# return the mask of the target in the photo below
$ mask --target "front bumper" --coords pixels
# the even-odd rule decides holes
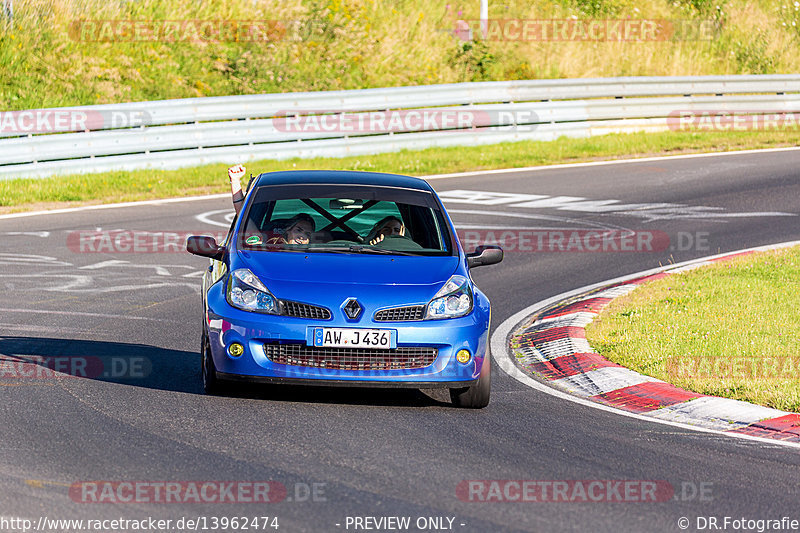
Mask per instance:
[[[418,381],[402,381],[392,380],[376,381],[344,379],[311,379],[287,378],[264,376],[250,376],[217,372],[218,379],[226,381],[265,384],[305,385],[335,387],[395,388],[433,389],[442,388],[462,388],[476,384],[478,380],[464,381],[434,381],[430,382]]]
[[[435,388],[440,387],[465,387],[473,384],[478,378],[488,352],[489,306],[485,299],[476,299],[475,308],[468,316],[453,319],[405,322],[376,322],[366,315],[356,323],[336,316],[329,320],[316,320],[252,313],[239,310],[229,305],[223,293],[223,283],[217,283],[210,288],[206,296],[206,323],[212,356],[220,378],[235,381],[352,386]],[[396,330],[397,347],[430,347],[439,350],[435,359],[429,366],[419,368],[360,370],[323,368],[275,363],[266,356],[264,343],[306,344],[312,327],[352,327],[391,329]],[[230,356],[226,348],[235,342],[244,346],[244,353],[237,357]],[[461,349],[468,349],[472,355],[468,363],[459,363],[454,356]]]

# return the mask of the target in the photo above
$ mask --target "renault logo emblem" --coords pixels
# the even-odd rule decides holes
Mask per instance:
[[[349,298],[344,304],[342,308],[349,319],[353,320],[357,319],[360,315],[363,309],[359,302],[354,298]]]

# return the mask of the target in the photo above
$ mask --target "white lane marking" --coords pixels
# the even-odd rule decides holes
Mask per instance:
[[[195,219],[203,223],[211,225],[229,228],[233,220],[234,214],[230,209],[223,209],[221,210],[216,210],[205,212],[195,216]],[[224,219],[227,222],[222,222],[212,219],[213,216],[223,213],[227,213]]]
[[[128,261],[122,260],[109,260],[80,267],[79,270],[95,270],[113,267],[127,268],[148,269],[154,269],[155,274],[161,276],[170,276],[173,274],[167,269],[174,268],[193,269],[197,267],[186,265],[180,265],[170,264],[166,265],[138,264],[133,264]]]
[[[458,230],[475,230],[522,231],[544,231],[555,232],[559,231],[566,232],[574,232],[575,228],[569,227],[537,226],[505,225],[481,224],[460,224],[454,223],[454,227]],[[600,228],[605,231],[595,230],[600,235],[615,235],[614,231],[606,228]],[[626,230],[632,234],[636,233],[632,230]]]
[[[230,198],[230,193],[225,194],[219,194],[187,197],[171,198],[155,200],[93,205],[59,209],[17,213],[0,215],[0,220],[55,214],[71,213],[92,210],[112,209],[130,207],[149,205],[158,205],[172,203],[198,201],[214,199]]]
[[[432,175],[423,177],[428,180],[454,178],[487,175],[520,173],[560,169],[579,168],[620,164],[636,163],[710,157],[719,157],[793,151],[800,150],[800,147],[784,147],[782,148],[774,148],[704,153],[646,157],[575,163],[557,164],[507,169],[499,169]]]
[[[60,291],[67,292],[75,290],[84,290],[92,286],[94,280],[91,276],[76,274],[4,274],[2,279],[21,278],[23,282],[35,279],[42,279],[46,282],[58,282],[59,278],[65,280],[54,287],[46,287],[41,284],[36,285],[35,290],[48,291]],[[8,289],[15,289],[12,283],[5,282]]]
[[[512,204],[511,207],[532,208],[556,208],[562,210],[597,213],[624,211],[640,209],[652,209],[654,205],[660,205],[651,203],[647,204],[619,204],[619,200],[590,200],[583,197],[561,196],[555,196],[553,197],[547,197],[543,199]]]
[[[591,294],[589,297],[592,298],[615,298],[626,295],[636,289],[638,285],[634,284],[625,284],[616,287],[612,287],[596,293]]]
[[[546,195],[514,193],[495,192],[468,190],[463,190],[459,189],[439,192],[438,194],[442,201],[469,203],[475,205],[499,205],[525,201],[530,200],[536,200],[550,198]]]
[[[536,363],[550,360],[546,357],[534,347],[529,345],[522,346],[515,349],[514,354],[518,363],[523,366],[530,366]]]
[[[618,230],[631,234],[635,234],[634,230],[610,223],[590,220],[575,219],[568,217],[513,212],[505,211],[479,210],[457,209],[447,209],[448,214],[461,214],[491,216],[551,221],[563,223],[571,223],[577,225],[603,229],[612,230]]]
[[[538,199],[525,201],[533,195],[457,189],[438,192],[439,196],[445,204],[456,203],[463,203],[475,205],[506,205],[513,208],[552,209],[594,213],[611,213],[642,218],[646,221],[702,218],[706,219],[723,218],[790,216],[798,216],[794,213],[772,212],[726,213],[724,208],[704,206],[689,206],[685,204],[654,203],[636,204],[618,204],[619,200],[591,200],[581,197],[564,196],[542,197]]]
[[[186,287],[197,293],[201,292],[199,284],[186,282],[168,281],[142,284],[116,285],[104,287],[97,287],[95,278],[89,275],[67,274],[4,274],[2,279],[19,278],[24,282],[36,279],[44,280],[32,290],[51,292],[80,293],[108,293],[128,291],[138,291],[165,287],[169,288],[180,287]],[[5,282],[7,289],[16,289],[13,283]],[[56,282],[55,286],[44,286],[48,282]],[[65,280],[61,283],[59,279]]]
[[[649,215],[645,219],[646,222],[658,220],[670,220],[676,218],[709,219],[724,218],[768,217],[799,216],[795,213],[779,212],[752,212],[730,213],[719,212],[705,213],[699,211],[702,209],[722,209],[720,208],[696,207],[671,210],[661,210],[647,211],[641,214]],[[621,214],[637,216],[641,213],[631,212],[615,213]]]
[[[66,335],[74,335],[85,336],[87,332],[87,328],[80,328],[60,327],[49,325],[17,324],[9,323],[0,323],[0,327],[5,331],[20,331],[30,333],[34,332],[49,333],[58,333]],[[100,332],[94,331],[92,335],[105,335],[112,339],[115,338],[113,334],[105,332]]]
[[[149,283],[139,284],[115,285],[104,287],[98,287],[98,280],[89,273],[110,268],[135,269],[152,269],[154,274],[160,276],[178,276],[188,278],[202,277],[203,271],[196,271],[196,266],[173,264],[157,264],[153,265],[133,264],[128,261],[114,259],[78,267],[81,272],[73,274],[55,273],[32,274],[4,273],[1,279],[6,289],[13,290],[23,283],[32,282],[37,284],[35,290],[51,292],[86,292],[109,293],[133,290],[137,291],[165,287],[188,287],[194,292],[199,292],[200,287],[187,282],[158,282],[151,279]],[[32,265],[46,267],[75,266],[71,263],[59,261],[52,257],[26,254],[0,253],[0,265],[18,266],[29,270]],[[186,274],[172,271],[176,269],[187,269],[193,271]],[[138,279],[132,276],[124,279]],[[116,284],[120,281],[110,280]],[[22,283],[15,282],[18,278]]]
[[[598,313],[586,311],[580,311],[558,316],[538,320],[533,324],[525,328],[525,332],[544,331],[551,329],[563,327],[586,327]]]
[[[714,263],[711,261],[705,261],[697,263],[688,265],[670,271],[674,273],[679,273],[694,270],[701,267],[709,265]]]
[[[541,355],[541,361],[549,361],[564,356],[572,355],[578,353],[594,353],[594,351],[585,339],[568,337],[551,341],[541,342],[536,345],[536,352]],[[529,354],[527,350],[524,353]]]
[[[128,285],[116,285],[108,287],[90,287],[86,288],[68,287],[57,287],[40,289],[51,292],[75,292],[98,293],[108,293],[130,291],[140,291],[149,289],[184,287],[190,288],[194,292],[199,293],[200,289],[199,285],[195,284],[179,282],[158,282],[139,285],[134,284]]]
[[[47,256],[29,254],[7,253],[0,253],[0,262],[4,264],[33,264],[45,266],[72,266],[72,263],[61,261],[53,257]]]
[[[508,339],[511,333],[532,315],[549,306],[561,301],[610,284],[623,282],[702,261],[706,261],[748,251],[764,251],[800,245],[800,240],[736,251],[688,261],[665,267],[656,268],[585,286],[550,298],[527,307],[514,314],[499,325],[491,337],[491,350],[494,360],[504,372],[521,383],[550,396],[599,410],[636,419],[703,433],[708,433],[757,442],[765,445],[790,447],[800,449],[800,443],[795,443],[698,427],[675,421],[655,418],[622,410],[563,392],[535,379],[516,366],[513,356],[508,349]]]
[[[665,209],[656,209],[651,211],[633,212],[620,212],[614,214],[634,216],[642,218],[644,222],[650,222],[664,220],[695,219],[708,219],[714,221],[723,221],[730,218],[765,217],[782,217],[799,216],[795,213],[779,212],[758,212],[726,213],[721,211],[713,212],[703,212],[703,210],[714,210],[723,208],[695,207],[685,207],[687,208]]]
[[[722,431],[742,428],[762,420],[780,417],[789,413],[778,410],[730,399],[715,397],[701,397],[682,403],[668,406],[650,412],[649,416],[665,420],[690,423],[699,419],[714,428]]]
[[[553,385],[571,393],[587,397],[610,392],[615,390],[648,382],[657,382],[661,380],[640,374],[626,368],[612,367],[604,367],[587,372],[550,381]]]
[[[50,233],[49,231],[40,231],[28,232],[10,231],[8,232],[4,232],[0,233],[0,234],[8,236],[33,236],[38,237],[45,238],[49,237]]]
[[[27,313],[38,314],[57,315],[76,316],[95,317],[99,318],[120,319],[141,320],[148,321],[160,321],[160,319],[149,318],[136,316],[98,313],[69,311],[43,310],[8,308],[0,308],[0,312],[15,313]]]
[[[91,270],[109,267],[110,266],[122,265],[130,263],[128,261],[120,260],[109,260],[97,263],[83,266],[79,267],[80,270]]]

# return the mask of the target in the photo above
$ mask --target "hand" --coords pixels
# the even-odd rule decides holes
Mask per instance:
[[[232,166],[228,168],[228,176],[231,181],[236,180],[240,180],[244,176],[246,172],[246,168],[241,164],[237,164]]]
[[[384,240],[385,236],[384,234],[379,234],[378,236],[371,240],[369,242],[370,245],[374,245]]]

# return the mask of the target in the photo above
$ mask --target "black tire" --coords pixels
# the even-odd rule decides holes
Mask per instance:
[[[210,344],[207,333],[204,326],[201,341],[201,372],[204,392],[209,395],[218,395],[223,393],[225,388],[219,378],[211,355]]]
[[[491,383],[491,359],[487,353],[482,365],[480,376],[476,384],[472,386],[465,388],[450,389],[451,400],[455,406],[464,408],[479,409],[486,407],[489,403],[490,399]]]

